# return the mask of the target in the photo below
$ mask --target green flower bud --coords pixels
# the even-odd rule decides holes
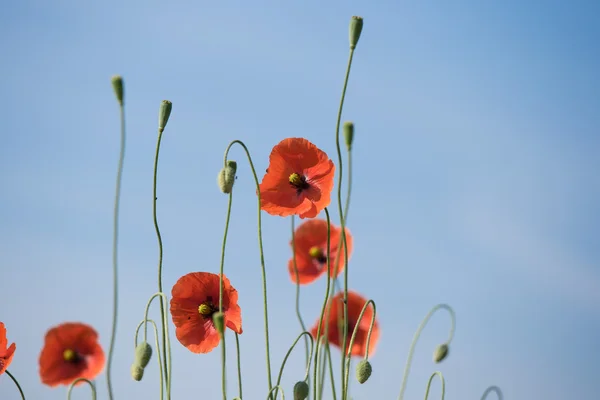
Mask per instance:
[[[362,17],[356,16],[352,16],[349,27],[349,40],[351,49],[355,49],[360,37],[362,31],[363,25],[363,21]]]
[[[116,75],[111,78],[112,85],[117,99],[120,105],[123,105],[124,97],[123,80],[121,76],[120,75]]]
[[[163,100],[161,103],[159,110],[159,130],[162,132],[166,126],[170,116],[172,108],[172,102],[171,102],[167,100]]]
[[[294,396],[294,400],[304,400],[309,397],[308,396],[309,392],[309,388],[308,384],[304,381],[298,381],[294,386],[294,390],[293,392]]]
[[[366,382],[369,378],[370,377],[372,372],[372,368],[370,362],[367,360],[362,360],[357,364],[356,369],[356,377],[359,383],[362,384]]]
[[[343,125],[343,130],[345,141],[348,151],[350,151],[352,147],[353,140],[354,134],[354,126],[353,122],[349,121],[345,121]]]
[[[219,188],[222,192],[227,194],[231,193],[231,191],[235,182],[235,176],[237,168],[237,163],[228,159],[226,167],[222,168],[218,175],[217,180]]]
[[[152,348],[146,341],[139,343],[135,350],[135,355],[134,364],[139,366],[144,369],[148,364],[150,360],[152,353]]]
[[[138,365],[137,365],[134,363],[131,367],[131,374],[132,378],[136,381],[141,381],[143,377],[144,371],[144,369]]]
[[[438,345],[435,350],[433,356],[433,358],[434,362],[439,363],[444,360],[447,356],[449,351],[449,349],[448,345],[444,343],[445,344]]]
[[[224,313],[216,311],[212,316],[213,322],[216,329],[220,334],[222,337],[224,333],[225,324],[224,321]]]

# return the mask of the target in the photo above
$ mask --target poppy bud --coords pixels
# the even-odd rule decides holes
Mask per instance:
[[[162,132],[166,126],[170,116],[172,108],[172,102],[167,100],[163,100],[161,103],[159,110],[159,130]]]
[[[356,377],[359,383],[362,384],[366,382],[369,378],[370,377],[372,372],[372,368],[370,362],[367,360],[362,360],[357,364],[356,371]]]
[[[120,105],[123,105],[124,94],[123,85],[123,80],[121,76],[120,75],[116,75],[111,78],[112,86],[118,101]]]
[[[449,349],[448,345],[444,343],[445,344],[438,345],[435,350],[433,356],[433,358],[434,362],[439,363],[444,360],[447,356],[449,351]]]
[[[224,314],[221,312],[215,312],[212,317],[213,319],[214,326],[221,336],[223,336],[224,332]]]
[[[294,400],[305,400],[308,396],[309,392],[309,388],[308,384],[304,381],[298,381],[294,386]]]
[[[136,381],[141,381],[143,377],[144,371],[144,369],[138,365],[137,366],[134,362],[131,367],[131,374],[132,378]]]
[[[363,21],[362,17],[357,16],[353,16],[351,19],[349,29],[350,48],[355,49],[360,37],[362,31],[363,25]]]
[[[148,364],[150,360],[152,353],[152,348],[146,341],[139,343],[135,350],[135,354],[134,365],[137,365],[144,369]]]
[[[343,125],[343,129],[345,141],[348,151],[350,151],[352,147],[353,140],[354,134],[354,126],[353,122],[349,121],[345,121]]]
[[[235,182],[235,176],[237,168],[237,162],[229,160],[227,162],[227,166],[223,167],[219,173],[217,179],[218,185],[221,191],[227,194],[231,193],[231,191]]]

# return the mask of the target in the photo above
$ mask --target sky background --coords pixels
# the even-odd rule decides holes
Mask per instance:
[[[164,242],[164,286],[167,293],[179,277],[191,271],[218,271],[227,199],[217,188],[216,179],[227,143],[237,138],[247,143],[261,179],[272,147],[285,137],[306,137],[336,160],[334,130],[348,50],[348,22],[352,15],[362,15],[366,23],[356,53],[342,119],[356,122],[353,193],[348,224],[355,246],[350,263],[350,288],[376,300],[382,336],[372,362],[373,374],[366,384],[351,383],[353,399],[396,399],[412,335],[431,306],[448,302],[457,312],[457,329],[448,360],[437,366],[431,360],[433,349],[446,338],[450,320],[443,312],[433,318],[417,347],[405,398],[422,398],[429,375],[438,368],[445,374],[448,400],[478,399],[489,385],[500,385],[507,399],[596,399],[600,348],[600,223],[599,136],[600,3],[592,1],[498,2],[458,1],[407,2],[389,1],[218,2],[135,0],[122,1],[24,0],[4,3],[0,16],[2,145],[0,149],[0,236],[2,299],[0,317],[18,348],[9,370],[19,379],[29,399],[65,399],[66,387],[51,389],[40,384],[37,361],[46,330],[65,321],[80,321],[96,326],[104,349],[108,350],[112,307],[112,210],[119,145],[118,107],[109,80],[114,73],[124,75],[128,134],[121,207],[120,256],[120,308],[113,376],[115,399],[158,398],[157,368],[154,359],[141,383],[130,379],[134,334],[148,298],[157,290],[157,246],[152,220],[152,174],[159,103],[168,98],[174,106],[163,140],[158,181],[158,216]],[[243,313],[242,362],[245,399],[266,398],[266,384],[260,266],[256,235],[256,196],[250,169],[239,146],[229,156],[239,161],[225,271],[238,292]],[[273,370],[277,372],[285,352],[300,330],[294,311],[295,288],[288,276],[290,219],[263,215]],[[173,399],[220,399],[220,354],[194,355],[176,341],[172,323]],[[320,311],[325,281],[302,288],[302,314],[310,327]],[[301,348],[291,357],[282,382],[290,398],[294,382],[302,379],[304,354]],[[229,399],[237,395],[234,352],[228,354]],[[6,375],[0,377],[0,399],[20,398]],[[107,398],[105,374],[97,379],[99,400]],[[73,399],[90,399],[87,388],[74,390]],[[440,386],[436,381],[429,398],[439,398]]]

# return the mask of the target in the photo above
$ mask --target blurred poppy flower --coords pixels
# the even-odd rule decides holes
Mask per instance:
[[[298,280],[300,284],[308,284],[314,281],[327,271],[327,221],[322,219],[313,219],[305,222],[296,229],[294,236],[296,260],[296,265],[298,272]],[[338,246],[342,233],[341,228],[331,224],[330,233],[330,239],[331,277],[336,277],[343,270],[345,266],[343,244],[338,250]],[[296,273],[294,267],[294,258],[292,257],[288,263],[288,269],[292,282],[296,283]],[[353,241],[352,236],[346,227],[346,240],[349,259],[353,246]],[[336,257],[338,257],[337,275],[335,263]],[[290,245],[294,245],[290,240]]]
[[[91,380],[101,373],[105,364],[105,355],[98,341],[98,334],[91,326],[81,323],[64,323],[50,329],[46,334],[43,348],[39,357],[39,371],[42,383],[52,387],[60,385],[68,385],[78,378],[84,378]]]
[[[9,347],[7,347],[8,343],[6,336],[6,329],[4,323],[0,322],[0,374],[4,373],[11,363],[16,349],[16,344],[12,343]]]
[[[348,291],[348,332],[346,344],[346,355],[355,326],[359,326],[358,327],[354,343],[351,350],[351,355],[356,356],[364,356],[367,348],[367,338],[373,312],[372,307],[368,306],[359,324],[358,318],[365,304],[368,300],[364,298],[356,292]],[[327,324],[329,326],[328,335],[329,343],[341,348],[343,335],[343,301],[344,293],[340,292],[330,299],[326,308],[332,307],[327,321],[327,309],[324,317],[323,324],[321,328],[321,336],[323,336]],[[380,335],[380,330],[378,321],[376,317],[370,339],[369,355],[373,355]],[[316,338],[318,326],[318,319],[311,331],[312,335]],[[338,314],[340,319],[338,324]]]
[[[334,180],[335,166],[325,153],[310,142],[303,138],[286,138],[274,147],[270,155],[269,166],[260,185],[261,208],[269,214],[282,216],[299,215],[300,218],[314,218],[326,207],[330,204]]]
[[[213,323],[213,314],[219,310],[219,293],[220,275],[206,272],[194,272],[181,277],[172,288],[172,298],[170,304],[170,309],[173,321],[176,328],[176,336],[180,343],[194,353],[208,353],[218,345],[220,340],[219,334]],[[238,299],[238,292],[231,285],[229,280],[224,275],[223,280],[223,310],[225,326],[240,334],[242,333],[241,309],[237,303]]]

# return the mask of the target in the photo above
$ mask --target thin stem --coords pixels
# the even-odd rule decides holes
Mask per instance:
[[[158,268],[158,292],[163,293],[162,282],[163,247],[162,239],[157,218],[157,186],[158,164],[161,144],[164,128],[158,128],[158,136],[154,163],[153,178],[153,221],[157,237],[159,253]],[[167,353],[166,344],[169,340],[168,335],[168,323],[163,323],[162,331],[163,357],[164,367],[166,375],[167,385],[168,387],[171,380],[170,371],[167,365]],[[166,296],[161,296],[160,303],[161,321],[166,321],[165,314],[165,309],[167,302]]]
[[[159,369],[160,385],[160,400],[163,400],[164,386],[162,364],[161,359],[160,350],[158,329],[156,323],[150,319],[146,321],[150,323],[154,326],[153,327],[155,336],[155,342],[158,364]],[[138,325],[136,329],[135,339],[134,344],[134,348],[137,348],[139,331],[142,325],[144,324],[146,320],[142,320]]]
[[[324,208],[327,222],[327,280],[326,287],[325,296],[322,308],[317,326],[317,333],[316,337],[320,338],[323,323],[323,319],[327,305],[331,283],[331,279],[330,275],[331,271],[330,252],[331,230],[331,225],[329,212],[327,208]],[[316,343],[315,356],[314,360],[313,377],[314,380],[313,385],[313,391],[314,399],[317,400],[317,371],[320,342],[320,339],[318,339]]]
[[[235,335],[236,342],[237,362],[238,378],[239,394],[239,398],[242,399],[242,383],[241,362],[241,356],[239,340],[239,336],[236,332]]]
[[[122,176],[125,153],[126,138],[124,105],[121,101],[119,104],[120,116],[120,152],[117,171],[116,184],[114,203],[113,230],[113,247],[112,251],[113,255],[112,259],[113,265],[113,312],[111,336],[107,360],[106,378],[108,390],[109,399],[113,399],[111,372],[112,360],[114,351],[116,336],[118,313],[118,247],[119,217],[120,199]]]
[[[498,397],[499,400],[503,400],[503,396],[502,392],[500,388],[496,386],[489,386],[484,392],[481,398],[481,400],[485,400],[488,394],[494,391]]]
[[[281,386],[277,385],[270,390],[267,395],[267,399],[270,399],[272,395],[272,394],[276,389],[277,391],[281,390],[281,392],[282,400],[285,400],[285,397],[283,388]],[[277,397],[273,398],[275,400],[276,398]]]
[[[398,400],[403,400],[406,387],[407,380],[415,348],[420,335],[427,323],[433,315],[437,310],[442,309],[446,310],[450,314],[451,320],[451,327],[449,331],[449,336],[445,344],[448,345],[451,343],[454,334],[455,326],[455,314],[453,310],[449,305],[445,304],[438,304],[432,308],[423,320],[419,326],[415,334],[410,348],[403,375],[401,388]]]
[[[71,393],[73,388],[76,384],[80,382],[84,382],[88,384],[90,386],[92,394],[92,400],[96,400],[97,393],[96,392],[95,385],[89,380],[85,378],[76,378],[71,384],[68,389],[67,396],[67,400],[71,400]]]
[[[7,370],[5,370],[5,372],[12,380],[18,389],[21,396],[22,400],[25,400],[25,396],[23,391],[19,383],[15,377]]]
[[[296,345],[302,336],[310,338],[311,348],[311,359],[312,357],[312,353],[314,349],[314,340],[309,332],[306,331],[301,333],[296,339],[292,345],[288,350],[282,362],[278,376],[277,380],[276,387],[280,386],[282,376],[287,360],[291,354]],[[305,381],[308,379],[310,367],[310,362],[306,362],[306,368],[305,375],[303,380]],[[277,394],[277,390],[275,390],[275,399]]]
[[[171,351],[170,340],[169,335],[166,335],[166,342],[163,346],[163,350],[165,348],[168,350],[165,352],[163,351],[163,355],[168,359],[163,361],[165,366],[165,377],[167,389],[167,399],[170,400],[171,398],[171,369],[172,365],[171,358]],[[145,311],[144,320],[144,341],[147,341],[147,325],[149,309],[152,302],[155,298],[160,296],[166,303],[166,294],[158,292],[151,297],[147,303]],[[162,321],[164,327],[168,325],[167,317],[166,313],[162,315],[163,321]]]
[[[331,384],[332,390],[333,400],[337,400],[337,396],[335,388],[335,382],[334,378],[333,365],[332,361],[330,348],[329,344],[326,345],[327,359],[329,369]]]
[[[343,382],[343,386],[345,386],[344,393],[347,393],[347,390],[349,378],[349,367],[351,356],[351,352],[353,344],[364,314],[366,311],[369,304],[373,307],[373,312],[371,317],[371,321],[367,336],[367,343],[365,355],[364,359],[367,360],[369,355],[371,334],[373,329],[376,316],[376,306],[374,301],[370,299],[364,305],[358,318],[352,334],[346,354],[343,355],[346,359],[346,367],[345,372],[346,372]]]
[[[300,311],[300,291],[299,274],[297,266],[296,256],[295,235],[295,216],[292,215],[291,220],[292,242],[292,257],[296,280],[296,295],[295,302],[296,314],[302,330],[303,332],[307,330]],[[312,357],[309,357],[309,342],[307,337],[304,337],[305,347],[305,353],[307,364]]]
[[[267,371],[269,392],[269,396],[272,390],[272,380],[270,354],[269,336],[268,313],[267,288],[266,271],[262,239],[262,215],[261,204],[260,185],[252,159],[246,146],[241,140],[233,140],[228,146],[225,152],[224,159],[224,165],[227,165],[227,156],[231,147],[236,143],[243,147],[248,159],[252,171],[256,186],[256,191],[258,199],[258,237],[260,257],[262,277],[264,314],[265,318],[264,326],[265,328],[266,353]]]
[[[441,383],[441,400],[444,400],[445,394],[445,381],[443,375],[440,371],[435,371],[430,377],[427,385],[424,400],[428,400],[429,393],[432,381],[436,375],[439,376]]]
[[[326,336],[322,336],[322,343],[320,349],[321,354],[319,357],[319,367],[318,372],[319,378],[319,382],[318,386],[319,390],[319,400],[322,400],[324,390],[325,382],[326,368],[327,356],[331,357],[330,356],[329,349],[329,343]],[[335,382],[332,379],[332,384],[335,388]],[[327,324],[324,331],[327,332]]]

